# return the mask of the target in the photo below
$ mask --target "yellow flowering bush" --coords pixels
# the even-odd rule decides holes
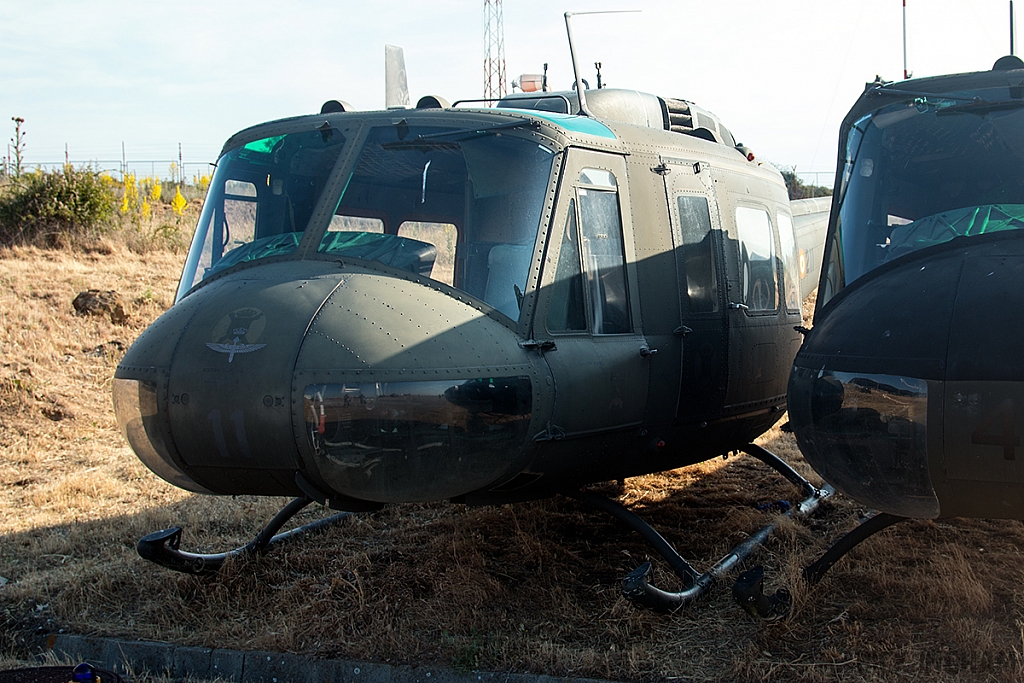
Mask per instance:
[[[162,184],[159,178],[153,177],[146,177],[141,180],[140,184],[144,197],[153,203],[159,202],[162,194]]]
[[[124,175],[123,188],[123,193],[120,211],[121,215],[127,215],[138,210],[139,206],[139,190],[134,173],[128,173]]]
[[[184,211],[187,205],[187,201],[181,193],[180,187],[176,188],[176,193],[171,202],[171,207],[175,214],[179,216],[184,216]]]

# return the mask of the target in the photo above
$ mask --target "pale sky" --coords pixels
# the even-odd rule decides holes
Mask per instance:
[[[0,127],[5,143],[13,136],[13,115],[25,118],[26,164],[63,161],[66,144],[72,161],[99,160],[104,168],[116,168],[123,147],[140,172],[165,174],[180,145],[190,176],[192,163],[214,161],[225,139],[243,127],[282,117],[317,112],[325,99],[342,99],[361,109],[378,109],[384,105],[384,44],[404,47],[411,99],[431,93],[450,99],[481,97],[483,90],[483,0],[390,1],[178,1],[170,3],[52,0],[0,0]],[[903,77],[903,0],[745,0],[568,0],[504,0],[504,38],[508,80],[549,63],[549,81],[555,89],[569,88],[573,80],[562,12],[639,9],[640,13],[576,17],[573,29],[585,78],[595,86],[593,63],[600,60],[606,84],[694,101],[715,114],[761,158],[801,172],[834,170],[839,123],[866,83],[877,75],[896,81]],[[915,77],[986,69],[1010,49],[1009,0],[908,0],[908,66]]]

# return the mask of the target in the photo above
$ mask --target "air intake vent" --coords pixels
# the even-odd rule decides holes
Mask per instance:
[[[665,128],[674,132],[685,134],[733,147],[737,144],[732,134],[718,119],[714,114],[687,101],[668,98],[661,98],[663,105],[663,113],[665,117]]]
[[[688,133],[694,129],[689,103],[681,100],[667,98],[663,98],[667,110],[669,122],[667,129],[675,132],[684,133]]]

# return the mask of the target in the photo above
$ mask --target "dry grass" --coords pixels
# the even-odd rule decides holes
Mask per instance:
[[[644,543],[610,519],[567,498],[476,510],[449,504],[405,505],[355,517],[318,537],[275,549],[264,558],[235,562],[210,579],[175,574],[139,560],[133,547],[138,537],[159,528],[181,523],[189,549],[221,549],[245,542],[284,501],[196,496],[164,484],[138,462],[117,433],[110,405],[110,377],[123,348],[170,303],[182,257],[157,250],[142,257],[114,245],[107,255],[21,249],[0,252],[0,574],[10,581],[0,589],[0,657],[26,657],[37,634],[63,628],[74,632],[396,662],[446,663],[463,670],[476,668],[640,680],[676,677],[696,681],[1016,681],[1024,678],[1024,595],[1020,551],[1024,528],[1017,522],[973,520],[904,523],[884,532],[851,553],[816,587],[799,582],[799,569],[857,520],[858,506],[840,497],[808,522],[783,522],[781,532],[755,559],[767,566],[770,591],[785,583],[794,593],[794,614],[784,623],[768,626],[755,622],[732,603],[728,584],[717,587],[709,598],[670,617],[635,610],[618,592],[621,577],[651,555]],[[627,481],[620,498],[656,526],[702,570],[767,519],[755,504],[797,496],[793,487],[752,458],[740,457]],[[118,290],[131,308],[128,324],[74,316],[70,303],[77,292],[90,288]],[[806,471],[791,438],[775,429],[761,439],[768,447]],[[679,586],[666,565],[656,560],[655,583],[667,589]]]

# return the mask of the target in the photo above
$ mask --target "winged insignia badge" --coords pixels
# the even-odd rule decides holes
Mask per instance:
[[[217,352],[229,354],[228,363],[232,362],[235,355],[249,353],[264,348],[267,344],[254,344],[240,343],[237,335],[230,344],[226,343],[220,343],[206,342],[207,347]]]

